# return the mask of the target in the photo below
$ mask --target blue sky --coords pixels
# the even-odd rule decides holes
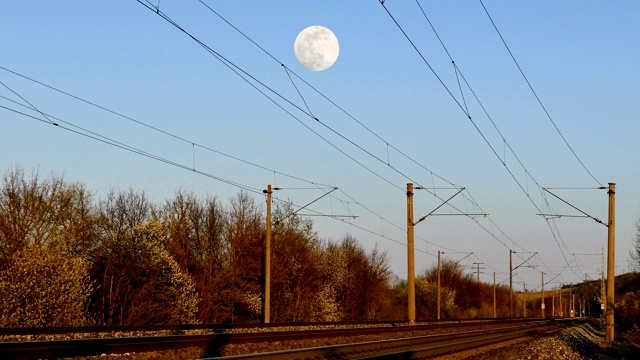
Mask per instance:
[[[600,255],[580,255],[590,265],[570,254],[598,254],[606,246],[607,228],[587,218],[564,218],[547,221],[536,213],[577,213],[538,187],[591,188],[576,190],[550,190],[598,219],[607,221],[607,193],[592,188],[617,182],[616,273],[628,271],[628,255],[640,210],[638,123],[640,3],[633,1],[604,2],[584,1],[483,1],[488,11],[552,120],[593,177],[578,162],[538,103],[478,1],[419,1],[460,72],[456,73],[449,58],[415,1],[385,1],[385,5],[427,61],[422,59],[378,1],[203,1],[251,40],[255,45],[199,1],[160,1],[160,11],[253,80],[245,81],[194,41],[137,1],[83,2],[4,1],[0,5],[0,82],[0,105],[41,118],[16,93],[44,113],[180,165],[185,169],[160,162],[0,108],[0,172],[19,165],[29,171],[64,173],[67,180],[85,183],[98,199],[111,190],[141,189],[159,204],[180,189],[217,196],[225,202],[245,187],[263,205],[262,190],[269,184],[283,188],[276,197],[302,206],[325,194],[328,185],[340,188],[300,212],[358,216],[352,219],[312,216],[320,238],[337,240],[350,233],[369,249],[377,246],[388,253],[394,274],[406,277],[406,184],[410,181],[430,189],[415,191],[415,218],[430,212],[457,191],[451,184],[467,188],[435,213],[488,213],[490,217],[433,216],[416,225],[416,273],[433,265],[439,249],[445,258],[462,259],[462,264],[482,263],[482,281],[507,280],[509,247],[516,251],[514,266],[538,252],[529,263],[538,267],[517,269],[516,288],[540,286],[540,270],[555,279],[544,288],[599,277]],[[292,44],[300,31],[313,24],[330,28],[340,41],[340,54],[335,65],[325,72],[310,72],[297,63]],[[123,118],[17,76],[8,69],[131,118]],[[496,130],[482,108],[486,110],[500,132]],[[482,135],[467,117],[467,110]],[[475,99],[463,76],[483,106]]]

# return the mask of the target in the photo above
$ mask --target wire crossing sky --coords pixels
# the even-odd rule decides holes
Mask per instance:
[[[384,5],[384,1],[379,1],[387,13],[423,61],[442,85],[443,87],[466,116],[497,158],[501,161],[506,170],[535,208],[540,213],[541,209],[531,197],[528,188],[526,189],[518,178],[514,175],[514,171],[506,164],[506,154],[502,158],[483,132],[478,126],[470,114],[461,85],[459,77],[461,77],[478,102],[483,111],[497,132],[501,139],[503,144],[508,148],[525,172],[525,180],[531,179],[540,190],[544,189],[533,177],[509,144],[462,73],[442,40],[422,7],[418,1],[416,2],[421,11],[450,60],[453,65],[462,101],[460,102],[444,82],[407,33],[393,15]],[[585,167],[583,162],[577,156],[562,134],[535,92],[507,45],[492,19],[491,18],[485,6],[481,3],[485,11],[499,35],[501,39],[533,94],[560,135],[565,143],[581,165],[594,180],[595,179],[589,170]],[[547,224],[560,252],[564,259],[568,268],[577,276],[579,276],[570,265],[565,250],[569,251],[554,221],[554,217],[546,217]],[[550,206],[547,200],[543,196],[543,199],[548,209]]]
[[[406,277],[406,182],[413,182],[428,189],[414,193],[414,212],[418,218],[434,209],[464,186],[466,190],[436,212],[490,213],[488,218],[431,215],[417,225],[417,273],[433,265],[438,249],[462,264],[483,263],[482,281],[490,281],[494,270],[502,282],[508,272],[508,248],[529,262],[537,268],[519,268],[516,281],[536,284],[541,271],[558,275],[553,285],[598,277],[594,269],[571,253],[599,253],[606,241],[606,229],[590,219],[565,217],[546,221],[536,214],[535,202],[543,213],[570,214],[576,210],[538,188],[593,188],[594,180],[617,183],[617,273],[627,271],[628,251],[640,211],[638,131],[639,57],[634,36],[640,29],[633,15],[640,13],[640,4],[622,1],[615,6],[586,2],[384,2],[314,2],[194,1],[144,2],[153,12],[133,0],[90,5],[80,1],[65,4],[18,2],[0,4],[1,49],[0,130],[0,172],[19,165],[29,171],[64,173],[67,180],[82,182],[99,197],[112,189],[145,191],[155,202],[162,202],[180,189],[228,200],[242,188],[258,192],[269,184],[287,189],[314,188],[307,182],[337,186],[339,190],[311,204],[306,214],[346,214],[357,218],[311,217],[321,238],[338,240],[349,233],[368,248],[378,247],[388,251],[392,272]],[[293,40],[302,29],[314,25],[329,27],[340,40],[340,58],[329,70],[315,74],[299,66],[293,54]],[[551,192],[597,219],[607,219],[605,191],[557,189]],[[276,192],[279,199],[306,205],[328,190],[301,190]],[[103,141],[50,126],[61,119]],[[385,6],[431,66],[432,73],[388,16]],[[18,73],[71,94],[74,98],[23,78]],[[160,18],[160,12],[189,33],[189,37]],[[470,126],[465,114],[473,117],[477,130]]]

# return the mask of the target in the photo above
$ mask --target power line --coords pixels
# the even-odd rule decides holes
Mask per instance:
[[[536,99],[560,136],[571,152],[578,161],[583,168],[595,182],[601,186],[603,186],[601,182],[599,182],[584,164],[582,160],[578,156],[574,150],[570,145],[543,104],[541,100],[529,81],[506,42],[500,31],[498,30],[497,26],[493,20],[482,0],[479,0],[484,10],[501,40],[508,52],[511,58],[514,62],[523,78],[534,95]]]
[[[219,177],[209,173],[195,169],[190,167],[144,151],[90,131],[81,127],[77,126],[65,121],[49,115],[48,117],[55,119],[61,123],[69,125],[69,127],[53,122],[49,122],[32,115],[0,105],[1,108],[14,113],[20,115],[48,124],[52,125],[64,130],[128,151],[173,166],[196,173],[215,180],[225,183],[256,194],[263,194],[260,189],[241,184],[237,182]],[[360,226],[346,222],[351,226],[355,227],[366,232],[401,245],[405,246],[407,245],[396,240]],[[433,256],[434,255],[416,248],[416,250]],[[307,209],[309,211],[319,214],[323,214],[313,210]],[[335,218],[333,219],[344,222],[344,220]],[[283,200],[275,199],[278,201],[285,203]],[[293,206],[301,207],[292,203]]]
[[[180,168],[191,171],[210,178],[242,189],[251,192],[259,194],[262,193],[260,189],[251,187],[231,180],[225,179],[203,171],[198,170],[188,166],[165,158],[157,155],[152,154],[129,145],[122,143],[105,136],[96,133],[62,120],[55,118],[59,123],[49,122],[23,112],[0,105],[0,108],[10,111],[16,114],[24,116],[59,128],[104,143],[127,151]],[[62,123],[69,125],[70,127],[59,124]]]
[[[223,152],[193,141],[153,126],[149,124],[118,112],[60,89],[51,85],[46,84],[30,77],[0,66],[1,69],[22,78],[47,88],[102,110],[152,130],[181,141],[189,145],[193,145],[202,149],[243,163],[293,179],[315,185],[330,187],[332,185],[323,184],[304,179],[293,175],[277,171],[260,165],[255,163]],[[28,107],[8,98],[0,95],[0,97],[25,107]],[[41,113],[41,115],[57,119],[48,114]]]
[[[53,121],[52,121],[36,107],[23,97],[5,84],[4,82],[0,81],[1,86],[2,85],[11,92],[17,96],[30,106],[34,110],[38,112],[51,124],[55,125]]]
[[[311,110],[308,108],[307,103],[298,88],[293,81],[290,74],[294,75],[317,93],[342,112],[384,143],[409,160],[422,168],[431,174],[432,179],[434,175],[440,179],[457,188],[462,187],[447,180],[430,170],[420,163],[388,142],[328,97],[297,74],[247,35],[211,7],[200,0],[203,5],[248,40],[271,58],[281,66],[285,68],[287,75],[298,93],[302,99],[310,114]],[[388,160],[386,163],[381,159],[344,136],[314,117],[315,120],[320,123],[338,136],[344,139],[378,161],[385,164],[402,176],[419,185],[419,183],[391,165]],[[483,229],[504,245],[493,233],[484,227],[475,219],[472,219]],[[443,199],[436,195],[435,191],[430,194],[443,201]],[[499,228],[492,220],[488,220],[496,227]],[[459,209],[454,207],[458,212],[465,213]],[[511,238],[512,244],[517,245]],[[463,193],[463,199],[467,197]],[[501,229],[502,234],[506,236]],[[473,200],[476,205],[478,204]]]
[[[458,106],[463,112],[486,143],[490,148],[494,154],[500,161],[511,177],[537,210],[540,210],[539,206],[534,202],[531,196],[514,174],[506,163],[506,159],[502,159],[493,146],[477,125],[468,112],[460,103],[423,55],[418,48],[384,4],[384,1],[380,1],[381,5],[421,58]],[[456,73],[456,78],[459,73],[478,102],[503,140],[503,144],[507,145],[525,171],[526,176],[531,178],[539,188],[542,188],[530,174],[530,173],[522,163],[497,127],[497,126],[490,116],[458,67],[453,58],[435,29],[435,28],[420,5],[418,1],[416,1],[426,19],[439,40],[440,43],[454,65],[454,69]],[[546,222],[565,260],[568,265],[568,260],[560,244],[560,240],[566,248],[563,240],[557,236],[550,224]]]
[[[387,13],[420,57],[447,92],[454,101],[466,116],[489,147],[494,154],[501,162],[507,171],[519,187],[525,194],[532,204],[539,210],[538,204],[536,204],[520,182],[515,176],[511,170],[506,164],[506,162],[501,159],[500,156],[470,115],[453,94],[446,84],[443,81],[409,36],[384,4],[384,1],[380,0],[380,2]]]
[[[404,191],[403,189],[389,180],[365,165],[351,156],[314,130],[264,92],[248,79],[249,78],[275,95],[297,109],[310,118],[321,124],[326,128],[343,138],[364,151],[365,150],[330,127],[322,122],[311,114],[292,102],[282,95],[244,70],[240,67],[223,56],[201,41],[179,25],[161,11],[157,11],[154,6],[145,4],[140,0],[135,0],[139,3],[156,14],[179,30],[184,33],[231,70],[264,96],[313,133],[360,166],[375,176],[388,183],[399,190]]]
[[[261,46],[245,33],[243,32],[210,6],[205,3],[201,0],[199,0],[205,7],[221,19],[248,40],[285,69],[286,73],[300,97],[301,97],[310,114],[311,110],[308,107],[305,99],[291,77],[292,74],[310,88],[366,130],[388,146],[393,149],[406,158],[433,175],[453,186],[459,188],[463,187],[453,183],[430,170],[414,159],[391,144],[352,115],[308,82]],[[417,184],[417,182],[390,165],[389,161],[386,162],[336,131],[312,115],[310,115],[328,129],[344,139],[378,161],[391,167],[401,175]]]
[[[67,131],[93,139],[164,163],[194,172],[199,174],[253,193],[259,194],[263,193],[260,189],[241,184],[237,182],[222,178],[173,161],[164,158],[123,143],[71,123],[54,116],[47,114],[36,109],[28,101],[18,94],[13,91],[11,91],[29,104],[29,106],[19,103],[0,94],[0,97],[15,104],[37,112],[48,120],[47,121],[17,110],[4,106],[0,105],[1,108],[32,119],[56,126]],[[148,125],[142,121],[136,120],[104,107],[88,101],[71,94],[63,91],[7,69],[0,67],[1,68],[31,81],[74,98],[78,100],[92,105],[116,115],[124,118],[164,134],[191,144],[196,144],[187,140],[165,131]],[[264,170],[268,170],[293,179],[309,183],[320,189],[329,186],[290,175],[270,169],[265,167],[206,147],[202,145],[197,145],[213,152],[256,167]],[[407,245],[396,240],[360,226],[347,222],[342,219],[333,218],[366,232],[401,245],[405,246]],[[323,216],[327,215],[311,209],[306,209],[316,214]],[[289,188],[296,190],[314,188]],[[433,256],[433,254],[417,249],[417,250]],[[341,190],[341,192],[353,199],[350,195]],[[285,200],[275,199],[277,201],[285,203]],[[357,204],[366,209],[361,203],[357,202]],[[307,206],[301,207],[292,203],[290,204],[302,208]],[[68,127],[59,124],[65,124],[70,126]],[[383,219],[390,223],[388,219]],[[50,120],[55,119],[57,122]]]

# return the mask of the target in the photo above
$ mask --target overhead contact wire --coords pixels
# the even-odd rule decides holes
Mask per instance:
[[[229,68],[230,65],[226,63],[229,63],[242,72],[270,90],[270,91],[274,92],[274,90],[273,90],[262,83],[235,65],[225,58],[220,56],[217,56],[217,52],[210,48],[180,27],[179,26],[179,25],[175,23],[171,20],[164,14],[160,14],[162,15],[161,17],[171,23],[182,31],[184,32],[195,41],[202,46],[205,46],[214,55],[221,61],[225,63]],[[337,132],[327,125],[323,123],[318,120],[318,121],[330,130],[334,132],[339,136],[343,137],[346,141],[348,141],[365,152],[372,156],[379,161],[385,164],[388,164],[376,156],[364,149],[360,146],[356,144]],[[386,181],[396,188],[403,190],[394,184],[380,176],[380,175],[374,172],[362,164],[357,161],[353,158],[339,149],[334,145],[329,142],[333,147],[337,149],[342,153],[375,175]],[[295,107],[304,113],[308,116],[315,119],[312,114],[308,113],[300,108],[301,107],[297,106],[290,101],[285,99],[288,103]],[[483,226],[476,220],[474,219],[478,225],[495,238],[497,239],[497,237],[487,229]],[[292,116],[294,116],[292,114],[287,111],[279,104],[265,94],[263,93],[265,92],[260,91],[264,95],[268,97],[273,102],[284,110]],[[251,42],[255,44],[264,51],[275,60],[277,61],[277,59],[270,54],[268,52],[258,45],[252,40],[250,40]],[[460,108],[464,111],[464,109],[447,88],[447,89],[452,97],[456,102]],[[392,168],[395,170],[405,177],[409,179],[412,179],[395,168]],[[426,170],[432,173],[433,175],[433,172],[427,169],[424,166],[420,165]],[[296,77],[300,78],[295,72],[291,71]],[[445,181],[449,182],[448,181],[436,174],[436,176],[437,176]],[[276,92],[276,94],[280,97],[284,99],[284,97]],[[463,213],[461,210],[454,207],[459,212]],[[241,76],[244,80],[250,83],[248,80]],[[443,85],[446,89],[446,85],[440,80]],[[399,153],[403,154],[404,156],[408,156],[407,155],[399,151]],[[153,9],[149,7],[145,5],[145,6],[151,10]],[[237,31],[239,31],[236,27],[232,25]],[[241,32],[244,36],[248,38],[245,34]],[[435,72],[434,70],[434,74],[439,78]],[[308,84],[303,78],[302,81],[303,81]],[[278,61],[279,64],[282,65],[282,63]],[[251,84],[255,89],[255,85]],[[391,147],[398,151],[395,147]],[[356,120],[356,121],[362,125],[359,121]],[[329,141],[323,138],[324,140],[328,142]],[[424,59],[426,63],[426,58],[425,60],[423,56],[423,61]],[[456,184],[450,183],[454,186]],[[411,160],[415,162],[415,160],[411,159]],[[440,199],[441,198],[436,196],[436,197]],[[414,182],[417,184],[416,180]],[[218,16],[220,15],[216,13]],[[227,21],[227,23],[231,24]],[[296,118],[298,121],[300,120]],[[140,0],[137,1],[140,2]],[[379,136],[378,137],[381,139]]]
[[[537,210],[540,211],[538,205],[534,202],[529,193],[515,176],[506,163],[506,159],[501,159],[499,155],[479,128],[468,113],[461,107],[459,102],[455,98],[430,65],[389,11],[384,5],[383,1],[380,2],[394,22],[428,66],[455,101],[465,114],[493,152],[503,165],[507,171]],[[459,73],[488,117],[495,128],[502,138],[504,143],[508,146],[510,150],[518,160],[521,166],[525,169],[525,173],[531,177],[538,186],[541,187],[530,174],[526,168],[522,163],[497,127],[495,123],[486,110],[469,84],[464,76],[459,70],[453,59],[453,58],[435,29],[419,2],[415,0],[427,21],[436,35],[440,43]],[[566,256],[562,250],[558,238],[547,220],[547,224],[558,246],[561,250],[562,255],[568,263]],[[567,247],[562,239],[563,246]]]
[[[455,187],[462,187],[451,182],[430,170],[388,142],[336,103],[300,76],[294,71],[288,67],[263,47],[261,46],[246,34],[207,4],[201,0],[197,0],[209,10],[230,26],[267,55],[280,65],[285,68],[290,79],[291,79],[290,74],[292,74],[334,106],[353,120],[370,133],[403,156],[421,167],[433,175]]]
[[[598,181],[578,156],[558,127],[544,105],[520,66],[494,21],[488,11],[482,0],[479,0],[484,10],[497,33],[508,52],[522,76],[538,102],[558,133],[571,152],[578,161],[583,168],[596,183],[602,186],[602,183]]]

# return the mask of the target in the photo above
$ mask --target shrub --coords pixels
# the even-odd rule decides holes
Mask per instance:
[[[193,280],[181,270],[177,263],[164,247],[164,229],[158,221],[152,220],[134,227],[133,231],[122,241],[113,244],[96,259],[94,272],[103,278],[103,285],[96,289],[95,297],[102,308],[96,312],[104,316],[103,321],[109,325],[137,325],[191,323],[195,322],[197,311],[198,298]]]
[[[55,247],[43,248],[39,246],[25,247],[15,255],[7,268],[0,273],[0,326],[13,327],[74,326],[88,325],[87,303],[91,288],[88,275],[88,264],[80,258]]]

